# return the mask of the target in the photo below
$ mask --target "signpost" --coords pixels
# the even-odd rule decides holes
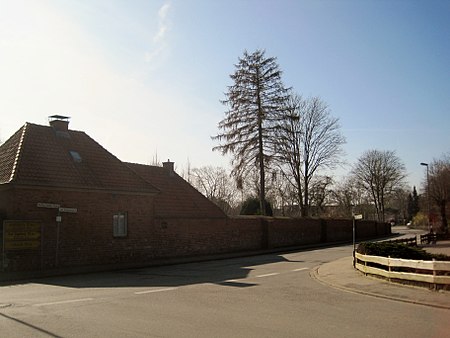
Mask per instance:
[[[59,257],[60,235],[62,218],[61,213],[77,213],[77,208],[63,207],[62,208],[59,204],[49,203],[37,203],[37,207],[42,208],[52,209],[56,209],[57,210],[57,214],[55,219],[57,224],[56,231],[56,240],[55,261],[55,266],[58,266],[59,261]]]
[[[77,213],[77,208],[60,207],[59,205],[58,210],[58,214],[56,217],[57,227],[56,246],[55,261],[55,265],[58,266],[59,264],[59,256],[60,238],[61,226],[62,218],[61,213]]]
[[[3,244],[2,261],[0,261],[1,269],[4,270],[5,266],[6,255],[5,252],[29,250],[37,250],[41,249],[41,260],[43,247],[42,242],[43,235],[42,222],[38,221],[5,220],[3,223]],[[59,204],[53,203],[40,202],[35,205],[39,208],[50,209],[56,210],[56,221],[57,225],[56,232],[56,251],[55,256],[56,266],[58,266],[58,256],[60,236],[60,225],[62,220],[61,213],[78,213],[78,208],[63,207]]]
[[[352,228],[353,236],[353,265],[355,268],[356,262],[355,256],[356,248],[355,250],[356,236],[356,220],[360,220],[363,219],[363,215],[361,214],[354,214],[353,217],[353,224]]]

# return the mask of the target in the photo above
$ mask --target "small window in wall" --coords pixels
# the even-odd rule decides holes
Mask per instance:
[[[113,215],[113,236],[116,237],[126,237],[127,235],[127,213],[125,212],[119,212]]]

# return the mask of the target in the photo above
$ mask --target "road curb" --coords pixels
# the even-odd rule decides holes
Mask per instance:
[[[450,304],[448,305],[436,304],[429,302],[403,298],[401,297],[397,297],[380,293],[376,293],[363,290],[360,290],[356,288],[351,288],[341,284],[327,280],[327,278],[323,278],[320,274],[319,269],[324,264],[314,267],[310,272],[310,276],[314,279],[320,283],[324,285],[347,292],[369,296],[384,299],[412,304],[421,305],[430,307],[443,309],[450,310]],[[360,278],[370,278],[372,277],[362,276],[361,274]],[[410,288],[409,286],[405,285],[401,287]],[[387,283],[385,287],[389,287],[389,283]],[[378,281],[383,283],[385,281]],[[398,285],[402,284],[395,284]]]

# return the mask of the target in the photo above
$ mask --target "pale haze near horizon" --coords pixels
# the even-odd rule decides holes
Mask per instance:
[[[70,0],[16,1],[0,0],[0,109],[2,117],[0,140],[5,141],[26,122],[47,125],[49,115],[71,116],[70,129],[84,131],[122,161],[150,164],[156,159],[174,161],[179,171],[186,167],[227,166],[231,158],[211,150],[216,144],[209,138],[218,133],[217,125],[227,109],[220,103],[231,81],[229,77],[244,50],[265,49],[267,57],[274,56],[282,70],[284,84],[305,97],[318,95],[330,106],[332,116],[339,118],[342,132],[347,141],[345,147],[347,167],[336,170],[336,178],[342,177],[361,154],[370,149],[393,150],[406,166],[409,186],[420,186],[425,174],[420,162],[429,162],[450,151],[450,1],[217,1],[122,1]]]

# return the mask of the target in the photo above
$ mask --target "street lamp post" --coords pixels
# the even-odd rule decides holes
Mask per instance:
[[[429,167],[428,163],[421,162],[420,165],[425,166],[426,166],[427,184],[427,199],[428,223],[428,227],[430,233],[431,227],[430,228],[431,223],[431,216],[430,199],[430,195],[429,176]]]

